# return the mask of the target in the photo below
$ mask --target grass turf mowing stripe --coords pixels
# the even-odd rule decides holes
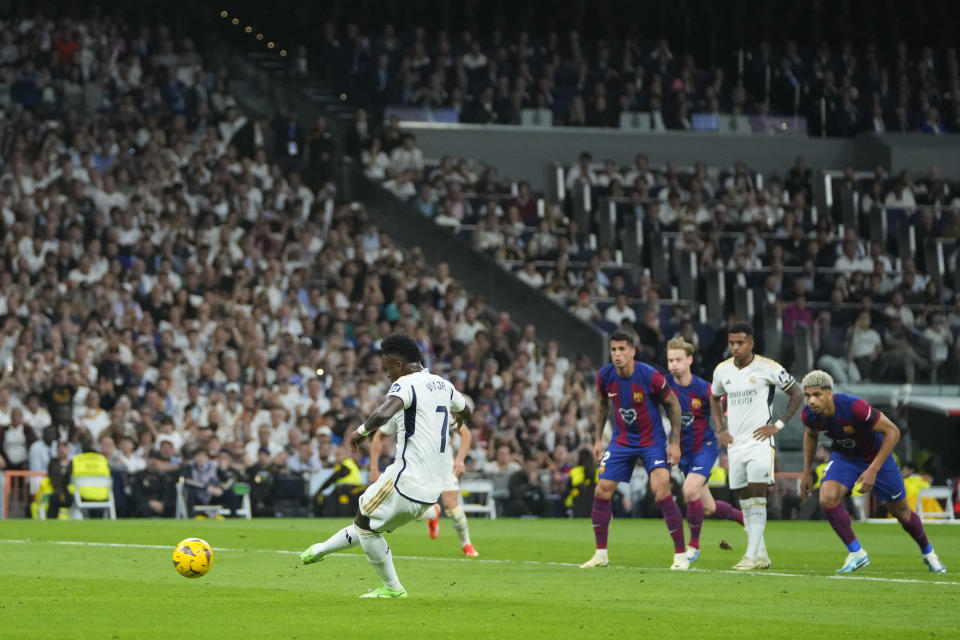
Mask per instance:
[[[884,578],[880,577],[789,573],[765,571],[746,572],[725,570],[690,568],[689,572],[694,573],[726,574],[744,576],[766,576],[800,578],[820,578],[838,580],[856,580],[889,583],[922,584],[934,584],[950,586],[960,586],[960,582],[936,580],[926,580],[903,578]],[[395,558],[403,560],[448,562],[482,564],[520,564],[542,566],[579,567],[577,563],[570,563],[528,560],[488,559],[432,557],[396,555]],[[28,539],[0,539],[0,544],[28,544],[39,543],[59,545],[128,548],[159,549],[170,549],[170,545],[156,545],[78,541],[57,541],[51,540],[35,541]],[[615,570],[632,570],[666,572],[670,568],[615,566],[609,568]],[[259,553],[268,553],[290,555],[299,555],[298,551],[268,549],[255,549]],[[360,553],[332,553],[328,556],[352,558],[366,558]],[[214,551],[223,552],[247,552],[247,549],[213,547]]]

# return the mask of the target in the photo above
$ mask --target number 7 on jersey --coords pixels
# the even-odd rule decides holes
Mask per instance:
[[[441,430],[441,438],[440,451],[441,453],[445,452],[449,415],[446,407],[441,405],[436,407],[436,412],[443,414],[443,424]]]

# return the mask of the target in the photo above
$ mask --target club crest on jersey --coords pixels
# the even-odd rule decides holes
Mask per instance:
[[[702,401],[698,398],[692,398],[691,401],[691,408],[696,409],[700,409],[702,406]]]
[[[636,422],[637,414],[636,409],[628,409],[620,408],[619,410],[621,417],[626,424],[631,424]]]
[[[757,380],[756,376],[755,375],[751,375],[748,380],[752,384],[756,384]]]
[[[854,433],[854,427],[850,425],[847,425],[843,426],[843,428],[844,433],[849,434],[850,434]]]
[[[636,402],[640,402],[644,400],[644,395],[642,391],[635,391],[633,394],[633,401]]]

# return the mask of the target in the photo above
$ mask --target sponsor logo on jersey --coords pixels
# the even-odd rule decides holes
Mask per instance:
[[[402,386],[398,383],[394,383],[391,387],[390,389],[390,393],[395,393],[400,391]]]
[[[608,392],[608,397],[610,398],[614,398],[618,396],[618,393],[614,392]]]
[[[644,395],[642,391],[635,391],[633,394],[633,401],[636,402],[640,402],[644,400]]]
[[[691,408],[696,409],[700,409],[702,406],[702,401],[698,398],[692,398],[691,401]]]
[[[632,424],[636,422],[637,414],[636,409],[628,409],[620,408],[619,410],[621,417],[626,424]]]

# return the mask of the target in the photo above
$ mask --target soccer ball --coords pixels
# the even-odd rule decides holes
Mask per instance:
[[[207,542],[198,538],[187,538],[178,543],[173,552],[172,558],[174,567],[180,575],[189,578],[197,578],[207,574],[213,563],[213,550]]]

